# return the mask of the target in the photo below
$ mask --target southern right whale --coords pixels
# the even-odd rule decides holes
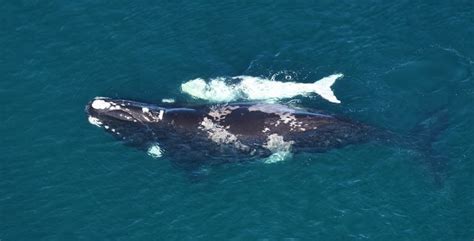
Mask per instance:
[[[214,78],[209,81],[199,78],[188,81],[181,85],[181,90],[195,98],[202,99],[212,102],[229,102],[239,100],[249,100],[253,101],[270,100],[276,100],[284,98],[289,98],[301,95],[306,96],[315,93],[332,103],[342,103],[337,98],[331,88],[335,81],[343,77],[342,73],[330,75],[312,83],[283,82],[259,77],[249,76],[238,76],[227,78],[222,77]]]
[[[278,153],[299,152],[324,152],[332,149],[375,140],[421,150],[429,160],[435,152],[431,145],[435,135],[442,129],[419,138],[411,138],[349,119],[336,116],[317,111],[308,111],[279,104],[257,103],[239,103],[193,106],[180,106],[176,104],[168,106],[160,106],[153,104],[128,100],[97,97],[86,106],[89,122],[102,128],[124,142],[142,149],[150,151],[157,156],[167,156],[180,166],[195,167],[202,165],[209,165],[227,162],[236,162],[266,158]]]

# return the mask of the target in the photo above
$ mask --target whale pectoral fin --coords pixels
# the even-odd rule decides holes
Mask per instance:
[[[186,170],[186,176],[189,181],[193,183],[198,183],[206,179],[211,173],[212,168],[209,166],[202,166],[197,168],[189,170]]]
[[[168,151],[166,153],[166,157],[170,159],[172,167],[183,172],[186,177],[193,182],[198,181],[209,175],[211,167],[210,168],[209,160],[210,156],[206,151],[202,150],[198,151],[194,150],[191,146],[183,144],[179,144],[172,147],[166,148],[170,150],[175,150],[174,152]]]
[[[203,165],[202,163],[198,162],[190,162],[185,160],[179,161],[175,161],[175,160],[172,162],[172,166],[181,171],[182,171],[184,175],[190,182],[195,183],[204,180],[210,175],[212,168],[210,165]]]

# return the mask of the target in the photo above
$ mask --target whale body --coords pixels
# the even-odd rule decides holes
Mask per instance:
[[[280,104],[258,103],[239,103],[187,106],[181,106],[175,103],[163,106],[130,100],[96,97],[86,105],[86,112],[90,123],[105,130],[128,145],[147,151],[150,156],[167,158],[175,165],[192,173],[215,164],[256,160],[271,162],[286,160],[291,153],[306,152],[325,152],[332,149],[344,147],[348,145],[374,141],[414,150],[421,154],[421,160],[428,164],[437,184],[442,185],[447,157],[434,148],[433,144],[448,124],[448,111],[442,109],[430,116],[428,120],[420,122],[410,134],[398,134],[345,118],[324,113],[320,111],[299,109]]]
[[[200,162],[209,162],[213,163],[228,162],[266,158],[276,154],[302,152],[323,152],[333,148],[339,148],[351,144],[364,142],[370,140],[373,127],[319,112],[302,110],[278,104],[258,103],[239,103],[206,105],[189,107],[183,106],[164,107],[152,104],[127,100],[98,97],[94,99],[85,107],[90,123],[100,127],[128,144],[144,149],[155,156],[167,156],[180,161],[193,163]]]

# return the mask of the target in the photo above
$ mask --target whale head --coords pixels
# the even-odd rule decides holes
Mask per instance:
[[[167,109],[153,105],[129,100],[107,98],[103,97],[96,97],[86,105],[86,109],[85,110],[88,116],[88,121],[92,124],[111,132],[121,139],[129,139],[139,134],[145,134],[156,137],[164,120],[164,115]]]
[[[110,122],[117,121],[139,123],[145,124],[146,123],[157,123],[163,120],[164,113],[167,109],[160,107],[144,103],[134,101],[119,99],[115,99],[100,97],[95,97],[86,107],[86,111],[90,117],[94,118],[101,122]]]

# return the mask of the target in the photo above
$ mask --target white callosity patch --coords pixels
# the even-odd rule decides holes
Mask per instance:
[[[119,114],[119,116],[128,120],[132,120],[133,118],[131,116],[122,114]]]
[[[144,119],[149,122],[158,122],[162,120],[164,116],[164,110],[160,110],[157,115],[156,112],[152,111],[150,111],[150,109],[146,107],[142,107],[143,116],[142,114],[143,119]]]
[[[91,108],[98,109],[107,109],[111,107],[111,106],[110,102],[106,101],[102,99],[97,99],[93,101],[91,105],[93,107]]]
[[[121,109],[121,106],[118,104],[113,102],[106,99],[96,99],[91,103],[92,108],[99,110],[117,110]]]
[[[145,111],[143,116],[144,118],[144,119],[150,122],[158,122],[162,120],[163,120],[164,112],[164,110],[160,110],[157,115],[157,113],[153,111],[154,112],[149,111],[149,109],[148,108],[144,108],[146,109],[146,113]]]
[[[220,144],[231,144],[235,146],[237,148],[244,151],[249,150],[249,147],[243,144],[238,140],[237,136],[233,134],[228,131],[228,127],[224,127],[216,123],[215,123],[210,119],[206,117],[205,117],[201,123],[201,125],[199,128],[207,132],[209,138],[214,142]]]
[[[111,110],[119,110],[123,108],[121,106],[114,103],[110,103],[113,105],[108,109]]]
[[[102,123],[99,119],[91,116],[89,116],[88,119],[89,123],[96,126],[101,127]]]
[[[154,158],[158,158],[162,157],[163,153],[163,151],[160,147],[158,143],[155,143],[149,147],[147,151],[147,154]]]
[[[264,160],[265,163],[273,163],[285,160],[291,157],[291,152],[292,146],[294,143],[294,141],[284,141],[284,137],[277,134],[272,134],[268,136],[267,141],[267,142],[262,146],[272,152],[272,155]]]
[[[300,95],[306,96],[312,93],[316,93],[328,101],[335,103],[340,103],[331,89],[331,87],[337,79],[344,76],[341,74],[333,74],[313,83],[282,82],[258,77],[248,76],[238,76],[229,78],[217,77],[207,82],[200,78],[191,80],[182,84],[181,87],[182,91],[196,98],[204,99],[213,102],[228,102],[240,99],[255,100],[275,100],[294,97]],[[230,84],[236,82],[236,84]]]

